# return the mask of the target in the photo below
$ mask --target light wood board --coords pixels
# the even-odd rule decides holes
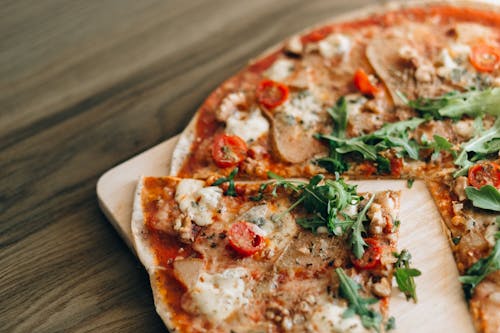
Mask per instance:
[[[474,331],[458,278],[458,274],[439,214],[424,183],[416,180],[411,189],[407,188],[406,180],[373,180],[371,181],[355,181],[361,191],[376,191],[388,189],[401,190],[402,194],[400,217],[401,221],[399,249],[408,248],[412,254],[414,266],[422,270],[422,276],[416,278],[418,299],[417,304],[405,300],[401,293],[394,288],[391,304],[391,313],[396,317],[397,327],[396,332],[442,332],[446,330],[456,333],[469,333]],[[100,205],[109,220],[133,251],[130,226],[133,195],[138,178],[142,175],[155,176],[167,176],[168,162],[173,148],[178,140],[176,136],[127,161],[110,170],[101,177],[97,185],[97,193]]]

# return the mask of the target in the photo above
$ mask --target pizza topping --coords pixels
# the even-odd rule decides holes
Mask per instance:
[[[237,193],[235,187],[234,179],[237,174],[240,168],[236,168],[231,171],[231,173],[227,176],[229,177],[222,177],[217,179],[212,185],[213,186],[219,186],[225,183],[228,183],[228,187],[224,194],[230,196],[237,196]]]
[[[468,175],[469,184],[474,187],[478,189],[486,185],[492,185],[497,188],[500,188],[500,165],[494,162],[482,162],[475,165],[469,168]]]
[[[200,274],[204,266],[203,260],[198,258],[188,258],[184,259],[176,260],[173,263],[173,268],[174,276],[189,290],[194,288],[199,279]]]
[[[382,233],[387,224],[387,221],[385,215],[384,217],[382,211],[382,207],[381,205],[377,203],[373,203],[367,213],[368,218],[371,220],[369,229],[371,234],[377,235]]]
[[[375,269],[380,265],[381,261],[382,248],[377,240],[373,238],[367,238],[363,240],[368,246],[365,251],[362,257],[358,259],[357,257],[352,260],[353,265],[358,269],[363,270]]]
[[[267,71],[266,74],[271,80],[276,81],[282,81],[286,79],[294,70],[295,66],[293,61],[288,59],[277,59],[273,64]]]
[[[265,243],[264,232],[256,225],[245,221],[241,221],[232,224],[229,230],[228,235],[228,239],[230,247],[243,257],[250,256],[261,250],[265,247]]]
[[[204,187],[204,182],[199,180],[189,179],[183,179],[178,184],[176,188],[175,200],[178,204],[181,211],[190,219],[200,226],[205,226],[213,223],[214,217],[217,213],[219,202],[222,196],[222,190],[218,187],[213,186],[209,187]]]
[[[340,56],[344,57],[348,55],[350,51],[351,47],[351,41],[349,37],[345,35],[341,34],[332,34],[325,39],[318,42],[318,48],[321,55],[326,58],[331,58],[336,56]]]
[[[269,124],[268,120],[264,117],[259,109],[255,109],[250,112],[235,111],[226,121],[226,133],[232,135],[236,135],[244,140],[249,143],[255,141],[262,136],[269,132]]]
[[[465,193],[465,189],[468,185],[468,181],[467,177],[462,176],[458,176],[454,181],[453,186],[453,191],[457,196],[459,201],[463,201],[467,198]]]
[[[273,109],[284,103],[288,99],[289,91],[288,87],[281,83],[270,80],[263,80],[259,85],[256,92],[258,101],[260,105],[268,109]]]
[[[374,298],[362,298],[359,294],[361,286],[346,275],[343,269],[339,268],[334,269],[340,280],[339,291],[341,296],[348,300],[349,308],[344,312],[343,317],[350,317],[354,314],[358,315],[364,327],[368,329],[374,328],[376,331],[380,331],[382,323],[382,318],[381,314],[372,309],[369,305],[371,305],[377,302]]]
[[[500,88],[489,88],[482,90],[472,90],[462,93],[455,91],[448,93],[436,98],[420,98],[416,100],[409,101],[404,95],[399,94],[400,98],[411,107],[419,112],[424,116],[431,117],[435,119],[441,119],[444,117],[458,119],[465,115],[475,117],[480,115],[489,114],[498,116],[500,113],[498,106],[500,103]]]
[[[483,258],[478,261],[468,269],[465,275],[460,277],[460,281],[462,282],[464,291],[468,299],[472,296],[477,285],[489,274],[496,271],[500,270],[500,238],[497,237],[495,245],[489,256]]]
[[[283,113],[282,117],[285,117],[291,126],[298,124],[306,129],[308,129],[314,126],[319,122],[322,109],[320,104],[313,95],[306,91],[305,91],[298,94],[288,101],[284,103],[282,107],[275,111],[280,111]]]
[[[220,273],[211,274],[207,272],[202,272],[193,288],[188,291],[191,298],[197,311],[207,316],[207,318],[215,323],[219,323],[228,317],[240,308],[248,303],[246,284],[243,279],[248,275],[247,270],[241,267],[225,269]]]
[[[247,152],[247,146],[245,142],[238,136],[234,135],[220,134],[214,138],[214,142],[212,148],[212,157],[217,166],[222,168],[233,167],[241,163],[246,156]]]
[[[303,45],[300,36],[297,35],[292,37],[285,43],[285,51],[293,55],[301,55],[303,51]]]
[[[219,107],[215,113],[217,120],[224,122],[228,120],[230,116],[237,112],[241,109],[247,109],[247,102],[245,94],[241,92],[237,92],[235,93],[231,93],[226,96],[222,101]]]
[[[500,212],[500,194],[499,190],[494,187],[490,185],[483,185],[480,189],[470,186],[465,189],[466,196],[472,202],[473,206],[484,209],[493,211]]]
[[[411,255],[407,250],[402,250],[400,254],[394,253],[394,254],[397,259],[395,266],[394,276],[396,280],[398,287],[405,295],[408,301],[411,297],[415,303],[417,302],[416,287],[414,277],[420,276],[421,272],[417,269],[410,267]]]
[[[364,70],[360,68],[355,72],[354,79],[354,84],[356,87],[362,94],[367,95],[371,95],[371,96],[375,95],[378,91],[377,85],[371,82],[374,80],[371,80]]]
[[[470,56],[470,62],[478,71],[483,72],[492,72],[497,69],[500,63],[500,49],[494,46],[488,44],[480,43],[472,46]]]
[[[369,332],[363,325],[359,317],[355,316],[344,316],[347,310],[346,306],[341,306],[337,304],[329,303],[325,303],[316,307],[310,320],[310,324],[313,332],[322,333],[338,332],[359,333]]]

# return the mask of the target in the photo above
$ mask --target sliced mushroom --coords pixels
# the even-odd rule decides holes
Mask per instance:
[[[204,264],[202,259],[194,258],[183,259],[174,261],[173,265],[173,269],[174,275],[187,289],[192,289],[198,281],[200,273],[203,268]]]
[[[325,152],[326,154],[326,148],[320,141],[313,137],[313,132],[304,128],[297,124],[291,125],[287,118],[279,115],[271,116],[272,122],[272,142],[274,150],[282,160],[292,163],[301,163],[320,153]]]
[[[413,79],[413,73],[414,69],[408,67],[408,60],[401,55],[401,50],[408,49],[408,41],[400,37],[394,36],[381,36],[372,40],[367,46],[366,53],[368,60],[378,76],[385,84],[390,94],[395,105],[403,105],[403,101],[398,97],[396,92],[399,91],[411,99],[416,98],[415,89],[415,82]]]

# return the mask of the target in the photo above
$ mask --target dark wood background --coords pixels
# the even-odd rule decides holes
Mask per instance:
[[[0,7],[0,324],[1,332],[160,332],[166,330],[154,309],[147,274],[99,210],[95,192],[96,181],[107,169],[180,132],[208,93],[252,58],[281,39],[310,25],[340,13],[376,2],[367,0],[251,0],[170,1],[162,0],[3,0]]]

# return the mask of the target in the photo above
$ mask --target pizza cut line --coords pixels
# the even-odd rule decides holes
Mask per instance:
[[[398,214],[400,194],[391,190],[375,193],[357,193],[356,187],[345,183],[343,178],[360,179],[398,178],[425,181],[442,216],[474,323],[478,332],[500,332],[500,119],[500,13],[497,7],[476,8],[435,4],[424,7],[402,8],[350,21],[325,25],[288,39],[281,46],[258,59],[224,83],[209,96],[181,136],[172,157],[170,177],[141,177],[135,199],[132,226],[137,253],[150,274],[157,310],[171,331],[189,332],[348,332],[389,331],[394,325],[388,302],[393,280],[408,299],[417,300],[414,277],[421,273],[410,265],[411,254],[397,247],[399,221]]]

